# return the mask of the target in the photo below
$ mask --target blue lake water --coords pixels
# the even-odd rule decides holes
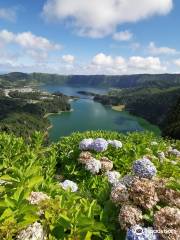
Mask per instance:
[[[135,131],[141,131],[148,130],[156,132],[154,133],[159,133],[159,128],[149,123],[145,120],[141,118],[133,116],[126,112],[125,111],[121,112],[116,111],[107,106],[104,106],[100,103],[96,102],[77,93],[77,91],[87,91],[95,93],[104,93],[108,90],[104,89],[84,88],[77,88],[66,86],[42,86],[44,87],[41,89],[51,92],[59,91],[67,95],[71,96],[75,96],[84,97],[77,100],[71,102],[72,110],[71,112],[64,112],[60,114],[54,114],[49,116],[49,119],[53,127],[49,131],[49,136],[51,141],[57,141],[60,137],[69,135],[73,132],[77,131],[98,130],[112,130],[121,132],[125,133]]]

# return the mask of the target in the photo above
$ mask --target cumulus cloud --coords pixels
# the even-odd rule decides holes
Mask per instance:
[[[6,44],[9,43],[14,43],[19,45],[24,48],[33,49],[35,49],[47,51],[59,49],[61,46],[53,43],[46,38],[39,36],[37,36],[30,32],[15,33],[8,31],[4,29],[0,31],[0,40]]]
[[[97,55],[93,57],[92,62],[92,64],[99,66],[111,66],[113,64],[113,60],[111,56],[107,55],[104,54],[104,53],[101,53],[97,54]]]
[[[126,59],[121,56],[111,57],[113,56],[102,54],[104,53],[100,53],[93,57],[93,58],[89,67],[89,71],[93,71],[93,73],[100,74],[122,74],[143,73],[158,73],[166,71],[166,66],[163,65],[158,57],[149,57],[133,56],[129,58]]]
[[[43,37],[37,36],[33,34],[30,32],[22,32],[24,33],[20,33],[15,36],[15,42],[16,42],[20,45],[25,48],[39,49],[44,50],[54,50],[59,49],[60,46],[56,44],[52,43],[47,39]]]
[[[133,35],[130,31],[126,30],[125,31],[117,32],[113,34],[113,39],[117,41],[128,41],[132,39]]]
[[[62,58],[62,59],[65,63],[72,64],[74,63],[75,59],[76,58],[72,55],[68,54],[67,55],[63,55]]]
[[[155,43],[154,42],[150,42],[148,47],[148,51],[153,55],[164,55],[162,54],[167,55],[173,55],[178,54],[178,51],[176,49],[167,47],[165,46],[161,47],[157,47]]]
[[[4,29],[5,30],[1,30],[0,33],[0,40],[4,43],[8,43],[12,42],[14,38],[14,34],[13,33],[8,31]]]
[[[12,21],[12,22],[16,20],[16,12],[15,8],[0,8],[0,19],[5,20]]]
[[[81,0],[47,0],[43,8],[43,15],[49,20],[56,19],[61,21],[65,20],[72,24],[80,35],[84,35],[92,37],[102,37],[113,33],[118,25],[125,23],[136,22],[143,19],[150,17],[154,15],[164,15],[170,12],[173,6],[173,0],[134,0],[128,0],[124,1],[120,0],[93,0],[89,1]]]
[[[133,56],[129,58],[129,67],[135,70],[137,70],[147,72],[161,72],[166,70],[166,67],[164,66],[162,66],[160,59],[157,57],[145,57],[137,56]]]

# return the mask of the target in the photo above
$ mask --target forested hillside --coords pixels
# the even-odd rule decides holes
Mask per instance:
[[[50,125],[48,119],[44,116],[48,113],[57,113],[60,111],[69,111],[71,107],[68,102],[68,98],[62,94],[58,95],[60,96],[54,95],[43,96],[41,92],[36,92],[24,93],[16,91],[9,92],[9,97],[4,96],[0,97],[0,131],[9,133],[13,133],[18,136],[22,136],[28,138],[35,130],[45,132]]]
[[[175,131],[176,132],[180,125],[180,121],[178,121],[176,110],[172,110],[180,96],[180,87],[171,87],[166,89],[158,88],[133,88],[120,90],[116,89],[110,91],[108,95],[96,95],[94,98],[95,101],[98,101],[105,105],[125,105],[125,110],[129,111],[132,114],[142,117],[146,119],[152,123],[158,125],[162,129],[166,128],[171,120],[167,120],[167,116],[169,115],[168,119],[172,119],[176,125],[173,136],[172,134],[167,135],[172,137],[176,135]],[[164,134],[168,132],[165,130]]]
[[[68,76],[55,74],[35,73],[30,74],[20,73],[12,73],[0,75],[0,87],[6,86],[9,84],[18,84],[22,86],[24,84],[47,84],[56,85],[61,84],[59,85],[66,84],[72,86],[100,87],[109,88],[121,88],[144,87],[150,87],[165,88],[180,85],[180,74],[149,74],[127,75],[118,76],[95,75],[66,75]]]
[[[165,121],[163,132],[164,137],[165,136],[168,136],[175,139],[180,139],[180,97],[177,102],[169,112]]]

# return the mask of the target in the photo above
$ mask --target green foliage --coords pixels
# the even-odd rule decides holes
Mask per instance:
[[[120,134],[116,132],[100,131],[95,132],[75,133],[68,137],[62,138],[58,143],[47,146],[43,146],[43,136],[36,131],[27,145],[23,139],[2,133],[0,135],[0,180],[6,181],[0,185],[0,239],[5,240],[13,240],[20,230],[24,229],[31,224],[37,221],[41,223],[49,239],[52,240],[98,239],[115,240],[124,239],[124,232],[120,232],[120,227],[117,221],[118,218],[119,208],[114,205],[109,198],[110,194],[110,186],[105,176],[101,175],[94,176],[84,169],[77,160],[80,152],[78,147],[79,143],[82,139],[91,137],[93,138],[102,137],[106,139],[116,139],[122,141],[124,148],[116,149],[110,147],[103,153],[97,153],[93,152],[94,157],[98,158],[105,156],[112,160],[114,164],[114,169],[120,172],[122,177],[131,171],[133,161],[145,155],[150,156],[157,168],[159,177],[167,178],[169,187],[177,190],[179,187],[178,181],[179,175],[179,167],[178,163],[173,165],[171,161],[175,161],[175,157],[171,156],[162,163],[157,157],[157,152],[166,150],[170,145],[178,149],[180,148],[180,141],[167,141],[150,133],[133,133],[126,135]],[[59,182],[53,177],[59,173],[64,179],[68,179],[77,183],[79,189],[77,193],[63,190],[59,185]],[[39,205],[33,205],[28,201],[31,191],[42,192],[47,194],[50,198],[41,202]],[[151,211],[143,216],[148,222],[152,221]],[[151,141],[156,141],[158,145],[151,145]]]
[[[66,192],[60,188],[57,182],[54,181],[53,176],[55,175],[57,154],[56,148],[54,145],[47,147],[43,147],[43,138],[41,134],[35,133],[28,145],[24,141],[22,138],[16,138],[11,135],[4,134],[0,134],[0,180],[6,182],[0,186],[0,239],[13,239],[16,234],[22,229],[26,228],[30,224],[38,220],[42,223],[48,235],[48,239],[91,239],[90,236],[95,236],[99,239],[103,239],[105,235],[109,235],[105,226],[100,218],[102,211],[101,207],[97,203],[97,201],[86,198],[81,194]],[[46,192],[48,196],[51,196],[51,199],[44,202],[38,207],[30,204],[28,198],[32,191],[39,191]],[[43,217],[38,214],[39,210],[44,212]]]
[[[59,150],[58,159],[59,168],[62,170],[64,176],[67,177],[71,173],[72,180],[74,178],[80,182],[83,178],[85,180],[91,176],[88,172],[84,172],[81,166],[77,161],[78,156],[80,152],[78,148],[78,144],[82,139],[87,138],[96,138],[101,137],[107,139],[116,139],[122,141],[124,147],[116,150],[115,151],[113,147],[109,147],[108,150],[103,153],[94,153],[94,157],[98,159],[102,156],[108,157],[114,164],[114,169],[120,172],[122,176],[126,174],[131,171],[132,162],[137,159],[145,155],[150,155],[154,159],[153,161],[157,168],[164,168],[166,165],[160,163],[157,158],[157,152],[167,151],[167,149],[172,143],[154,135],[153,133],[136,133],[136,132],[126,135],[115,132],[101,131],[90,131],[83,133],[75,133],[68,137],[64,137],[57,145]],[[169,177],[173,175],[173,169],[168,170]],[[151,147],[151,142],[155,141],[159,144]],[[178,141],[174,144],[179,147],[180,142]],[[175,160],[171,155],[170,160]],[[162,176],[163,175],[160,170],[159,174]],[[176,164],[175,167],[178,171]],[[102,176],[96,176],[101,177]]]
[[[165,122],[163,129],[163,134],[164,136],[168,136],[174,139],[180,139],[180,97],[177,102],[168,114],[166,119]]]
[[[106,105],[117,105],[121,104],[125,105],[125,110],[129,111],[130,113],[144,118],[154,124],[158,125],[162,127],[167,116],[167,115],[180,96],[180,87],[171,87],[167,89],[151,88],[136,88],[120,89],[122,90],[115,89],[109,92],[109,95],[96,95],[94,100],[98,101]]]
[[[49,95],[45,96],[40,92],[22,93],[18,91],[13,91],[15,92],[10,92],[11,98],[7,97],[0,97],[0,130],[9,133],[13,133],[17,136],[22,136],[26,138],[32,135],[34,131],[39,131],[46,132],[50,124],[46,117],[43,117],[48,113],[56,113],[60,111],[69,111],[71,107],[66,96],[62,94],[57,95],[59,96]]]

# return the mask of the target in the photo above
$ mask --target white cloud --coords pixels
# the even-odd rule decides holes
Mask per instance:
[[[178,67],[180,67],[180,59],[176,59],[175,61],[174,59],[174,64]]]
[[[132,39],[133,35],[130,31],[126,30],[125,31],[117,32],[113,34],[113,39],[117,41],[128,41]]]
[[[4,43],[9,43],[13,41],[14,39],[14,34],[13,33],[8,31],[4,29],[5,30],[1,30],[0,33],[0,40]]]
[[[117,26],[124,23],[132,22],[136,22],[143,19],[150,17],[154,15],[164,15],[170,12],[173,6],[173,0],[108,0],[93,0],[89,1],[81,0],[47,0],[43,8],[43,15],[49,20],[56,19],[61,21],[65,20],[72,24],[75,29],[80,35],[84,35],[92,37],[102,37],[112,33],[116,30]]]
[[[101,53],[97,54],[97,55],[93,57],[92,62],[94,65],[107,66],[109,65],[110,67],[113,63],[113,60],[111,56],[107,55],[104,54],[104,53]]]
[[[166,67],[164,66],[162,66],[160,59],[157,57],[145,57],[137,56],[133,56],[129,58],[129,67],[135,70],[137,70],[145,72],[161,72],[166,70]]]
[[[173,55],[178,54],[178,51],[176,49],[163,46],[164,47],[157,47],[154,42],[150,42],[148,48],[148,52],[149,50],[150,54],[155,55],[164,55],[162,54],[167,55]]]
[[[31,32],[24,32],[16,34],[12,32],[5,30],[1,30],[0,33],[0,40],[4,42],[5,44],[10,43],[14,43],[19,45],[24,48],[31,49],[36,49],[46,51],[55,50],[60,48],[61,46],[57,44],[55,44],[51,42],[46,38],[32,34]]]
[[[62,58],[62,59],[65,63],[72,64],[74,63],[75,59],[76,58],[72,55],[68,54],[67,55],[63,55]]]
[[[88,68],[89,72],[98,74],[123,74],[144,73],[160,73],[166,71],[166,66],[162,64],[159,58],[157,57],[149,57],[133,56],[127,59],[126,59],[121,56],[117,56],[113,58],[112,56],[103,54],[104,53],[100,53],[93,57],[93,58],[90,65]]]
[[[157,57],[152,57],[132,56],[128,58],[125,58],[121,56],[115,56],[107,55],[103,53],[99,53],[92,58],[89,63],[87,62],[83,62],[75,63],[75,57],[71,55],[65,55],[61,57],[61,62],[57,56],[52,55],[49,57],[46,53],[42,54],[38,51],[30,50],[26,50],[22,52],[17,52],[13,54],[5,49],[0,49],[0,56],[1,54],[0,62],[0,66],[3,71],[22,71],[33,72],[33,71],[54,73],[65,74],[87,74],[94,75],[92,74],[113,75],[131,74],[150,73],[162,73],[167,72],[167,67],[170,73],[172,70],[172,65],[167,65],[171,62],[163,62]],[[180,59],[176,59],[173,63],[178,67],[180,67]]]
[[[16,19],[16,10],[13,8],[0,8],[0,19],[11,21],[15,21]]]
[[[37,36],[35,35],[30,32],[22,32],[24,33],[20,33],[15,36],[15,41],[20,45],[25,48],[39,49],[44,50],[55,50],[59,48],[60,46],[56,44],[52,43],[47,39],[43,37]]]

